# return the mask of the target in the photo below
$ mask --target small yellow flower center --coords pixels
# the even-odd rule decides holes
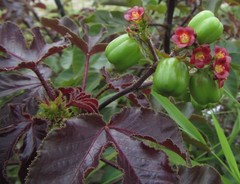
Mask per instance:
[[[221,51],[217,53],[215,57],[218,59],[224,58],[225,56],[225,54]]]
[[[180,35],[180,39],[181,43],[183,43],[184,44],[189,42],[190,38],[188,34],[184,33]]]
[[[216,65],[215,67],[215,71],[218,73],[220,73],[224,71],[225,67],[222,65]]]
[[[205,58],[204,54],[201,52],[197,52],[195,55],[195,59],[198,60],[203,61]]]
[[[140,16],[138,12],[137,11],[133,11],[132,14],[132,19],[139,19],[139,15]]]

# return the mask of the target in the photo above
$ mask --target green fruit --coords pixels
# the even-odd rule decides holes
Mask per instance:
[[[223,24],[218,20],[220,19],[216,18],[212,12],[208,10],[204,10],[199,13],[192,18],[188,25],[189,26],[193,28],[197,36],[197,39],[200,44],[207,43],[205,44],[209,44],[215,41],[222,35],[223,31]]]
[[[139,61],[144,58],[143,54],[141,52],[140,47],[136,40],[133,40],[135,39],[129,37],[128,34],[124,34],[111,41],[106,48],[105,52],[106,56],[110,63],[112,63],[117,69],[122,71],[134,65],[138,64]]]
[[[176,58],[166,58],[159,62],[159,63],[156,69],[153,80],[153,89],[160,94],[161,94],[165,96],[172,96],[177,97],[185,94],[187,90],[189,84],[189,80],[190,78],[188,68],[185,63],[180,61]]]
[[[191,97],[191,101],[192,105],[194,108],[194,109],[198,110],[202,110],[206,108],[208,106],[206,105],[202,105],[196,102],[193,98],[194,97]]]
[[[222,95],[222,89],[219,88],[217,83],[209,74],[204,72],[198,71],[190,78],[189,89],[190,89],[190,93],[192,97],[198,104],[202,105],[206,105],[210,103],[215,103],[219,101]]]

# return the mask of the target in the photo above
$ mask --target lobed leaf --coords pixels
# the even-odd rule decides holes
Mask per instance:
[[[118,154],[117,164],[124,173],[123,182],[144,183],[148,180],[152,182],[169,183],[175,183],[178,181],[176,173],[172,169],[164,152],[155,150],[146,146],[134,137],[137,136],[151,140],[163,145],[178,153],[185,157],[187,154],[184,148],[181,135],[173,121],[165,116],[147,109],[142,109],[128,108],[113,117],[109,124],[106,124],[98,114],[81,115],[75,118],[72,118],[66,121],[66,127],[64,128],[52,131],[45,139],[38,151],[38,157],[31,166],[27,182],[36,184],[39,183],[83,183],[86,176],[91,170],[97,166],[102,152],[107,147],[111,145],[117,150]]]
[[[63,17],[63,18],[59,20],[55,19],[51,19],[43,18],[41,20],[42,24],[54,30],[64,36],[68,34],[69,36],[70,41],[83,51],[86,54],[92,55],[104,51],[107,45],[106,43],[99,43],[101,38],[105,32],[104,28],[100,30],[100,31],[97,35],[93,36],[89,36],[88,29],[89,29],[87,25],[83,24],[82,23],[82,27],[84,34],[83,38],[80,37],[79,29],[77,25],[71,19],[67,17]]]
[[[91,96],[90,94],[86,94],[80,87],[70,87],[68,88],[59,88],[59,89],[64,96],[66,97],[67,103],[66,105],[69,107],[70,106],[74,106],[80,109],[90,113],[98,112],[98,100],[92,97]]]
[[[203,165],[201,166],[197,166],[190,168],[184,167],[180,167],[179,171],[178,172],[180,180],[179,184],[221,184],[221,178],[217,171],[211,167],[207,165]]]
[[[70,44],[67,39],[56,42],[49,44],[45,42],[43,37],[40,32],[40,28],[33,28],[32,31],[34,37],[31,44],[29,48],[27,47],[25,39],[21,31],[18,26],[10,22],[6,22],[0,26],[0,51],[4,52],[7,56],[0,57],[0,71],[8,71],[23,68],[30,68],[30,69],[34,67],[45,58],[51,55],[59,52]]]
[[[0,120],[1,124],[0,127],[8,125],[12,122],[9,116],[10,112],[9,105],[11,103],[23,103],[25,104],[24,111],[32,115],[35,114],[38,108],[38,101],[43,99],[44,97],[45,91],[41,83],[37,77],[36,77],[35,73],[30,70],[25,70],[23,71],[19,71],[4,73],[0,73],[0,97],[2,97],[6,98],[10,96],[11,98],[4,103],[0,110]],[[43,76],[46,79],[50,77],[52,73],[50,69],[47,67],[43,65],[38,65],[39,69]]]
[[[111,78],[111,77],[107,71],[106,72],[105,68],[102,68],[100,71],[109,87],[110,88],[115,90],[116,91],[121,91],[125,89],[127,87],[133,84],[137,79],[137,77],[133,75],[129,74],[126,74],[122,76],[115,78]],[[144,91],[140,91],[138,92],[132,92],[128,93],[127,97],[133,104],[134,105],[138,107],[148,108],[150,105],[149,101]]]
[[[120,131],[122,131],[130,136],[138,136],[146,138],[144,139],[154,140],[159,144],[164,146],[177,153],[186,159],[187,157],[187,152],[183,145],[183,141],[181,133],[178,128],[176,124],[169,118],[163,114],[159,113],[155,113],[151,110],[143,109],[145,110],[126,108],[119,114],[113,116],[110,122],[109,126],[117,129]]]
[[[13,122],[8,126],[0,129],[0,170],[1,168],[0,179],[1,183],[8,183],[5,174],[6,163],[10,159],[14,152],[15,145],[22,136],[25,135],[24,141],[20,151],[20,159],[22,162],[20,169],[20,179],[23,181],[27,173],[27,169],[29,165],[34,157],[37,149],[42,140],[47,134],[46,130],[48,125],[48,121],[37,119],[33,119],[27,114],[23,112],[23,106],[11,106],[11,111],[14,117]]]

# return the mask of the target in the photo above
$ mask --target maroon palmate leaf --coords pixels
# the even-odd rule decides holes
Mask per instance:
[[[110,88],[116,91],[121,91],[130,86],[135,82],[136,82],[138,78],[135,76],[130,74],[126,74],[122,76],[115,78],[111,78],[111,77],[107,71],[106,72],[105,68],[102,68],[100,71],[109,87]],[[148,108],[150,105],[149,101],[145,93],[141,91],[137,91],[139,92],[131,92],[126,95],[127,97],[135,106],[140,107]]]
[[[118,154],[117,164],[124,172],[123,183],[145,183],[149,181],[157,183],[177,183],[178,180],[177,175],[172,169],[165,154],[161,151],[157,151],[146,146],[135,138],[140,137],[152,141],[165,146],[186,158],[187,153],[183,146],[182,138],[181,134],[176,125],[171,119],[159,113],[146,109],[127,108],[113,117],[108,125],[103,121],[101,116],[97,114],[81,115],[78,117],[70,119],[66,121],[66,127],[54,131],[47,136],[38,151],[38,157],[31,166],[27,181],[27,183],[32,183],[36,184],[41,183],[83,183],[84,178],[93,168],[97,166],[102,152],[107,146],[112,145],[117,150]]]
[[[31,6],[29,6],[27,2],[15,1],[1,0],[0,5],[0,7],[5,9],[5,10],[1,17],[5,21],[11,21],[16,23],[20,23],[20,22],[25,24],[29,27],[32,27],[34,24],[34,18],[31,14]]]
[[[139,107],[143,107],[148,108],[150,105],[150,103],[146,95],[147,94],[145,94],[141,92],[136,92],[134,93],[132,92],[127,95],[127,96],[130,101],[131,99],[131,101],[135,106]]]
[[[64,97],[65,95],[67,102],[66,106],[68,107],[73,106],[77,107],[80,109],[85,111],[86,112],[92,113],[94,112],[98,112],[98,100],[92,97],[91,96],[90,94],[86,94],[80,87],[71,87],[67,88],[59,88]]]
[[[158,113],[154,113],[153,111],[147,109],[143,110],[132,108],[127,108],[123,110],[123,112],[115,115],[112,118],[109,125],[111,127],[123,129],[125,131],[125,134],[140,136],[148,139],[153,140],[166,147],[172,150],[180,155],[185,159],[187,159],[188,155],[184,147],[181,133],[175,123],[169,118],[163,114]]]
[[[53,19],[42,18],[41,21],[43,25],[49,27],[64,36],[67,34],[71,36],[68,38],[72,41],[71,42],[81,49],[85,54],[93,55],[93,54],[104,51],[107,45],[106,43],[100,43],[102,37],[105,32],[105,29],[101,29],[99,33],[100,34],[98,34],[94,36],[89,36],[88,31],[88,27],[87,25],[82,23],[82,27],[84,34],[83,38],[80,37],[79,28],[74,22],[74,21],[67,17],[63,17],[61,20]]]
[[[28,48],[24,37],[21,31],[18,26],[10,22],[6,22],[0,26],[0,51],[4,52],[7,56],[0,57],[0,71],[7,71],[22,68],[33,68],[41,61],[48,56],[56,53],[67,47],[70,43],[68,39],[66,39],[56,42],[49,44],[45,42],[43,37],[40,32],[39,28],[31,29],[34,36],[31,44],[29,48]]]
[[[22,110],[22,106],[11,106],[11,111],[14,118],[14,122],[10,125],[4,128],[0,128],[0,167],[1,171],[0,176],[0,183],[8,183],[5,175],[7,162],[11,157],[13,155],[15,146],[19,139],[24,135],[25,135],[22,147],[20,151],[20,160],[22,161],[20,171],[20,177],[22,181],[26,175],[28,167],[32,160],[41,141],[46,135],[46,130],[48,125],[48,121],[37,119],[32,119],[29,114],[24,113]]]
[[[0,97],[11,96],[12,94],[13,98],[12,99],[8,101],[8,104],[6,104],[0,109],[0,120],[1,124],[0,127],[4,125],[3,124],[7,125],[11,123],[12,122],[9,118],[9,106],[7,105],[10,103],[24,103],[25,107],[24,111],[31,114],[35,114],[38,108],[37,107],[39,100],[43,100],[44,98],[45,91],[41,83],[37,77],[36,77],[35,73],[30,70],[25,70],[23,71],[19,71],[4,73],[0,73]],[[41,65],[38,66],[40,72],[46,80],[47,79],[51,76],[51,71],[48,67]],[[16,96],[15,93],[17,93],[17,94]],[[20,92],[22,93],[18,94]]]
[[[28,90],[33,92],[34,93],[38,91],[38,92],[43,90],[39,88],[43,88],[41,83],[35,73],[30,70],[26,70],[22,71],[17,71],[10,73],[0,73],[0,97],[2,97],[10,95],[21,90]],[[39,69],[44,78],[47,79],[51,76],[52,72],[47,66],[43,65],[39,65]]]
[[[104,78],[107,84],[108,84],[110,88],[115,90],[117,91],[121,91],[127,87],[133,84],[137,79],[137,77],[133,75],[129,74],[126,74],[117,78],[112,78],[109,73],[104,69],[106,68],[102,68],[100,71]]]
[[[41,142],[47,134],[47,128],[48,124],[45,120],[34,118],[32,121],[32,123],[28,125],[27,130],[26,128],[24,136],[23,144],[20,150],[20,155],[21,166],[19,172],[19,177],[23,184],[24,182],[24,180],[27,175],[29,166],[36,155],[36,152]]]
[[[178,183],[183,184],[221,184],[221,178],[218,172],[210,166],[206,165],[201,165],[203,166],[196,166],[191,168],[181,167],[180,168],[178,174],[179,174],[180,182]]]

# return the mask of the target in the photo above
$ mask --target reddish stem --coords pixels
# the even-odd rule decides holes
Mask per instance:
[[[47,94],[52,101],[54,101],[56,97],[56,94],[53,88],[47,81],[48,80],[45,80],[43,76],[39,70],[37,66],[33,67],[35,68],[32,68],[33,71],[37,76],[44,88],[45,89]]]
[[[91,54],[87,53],[86,56],[84,69],[84,73],[82,83],[82,90],[85,91],[86,87],[87,78],[88,74],[89,67],[90,55]]]

